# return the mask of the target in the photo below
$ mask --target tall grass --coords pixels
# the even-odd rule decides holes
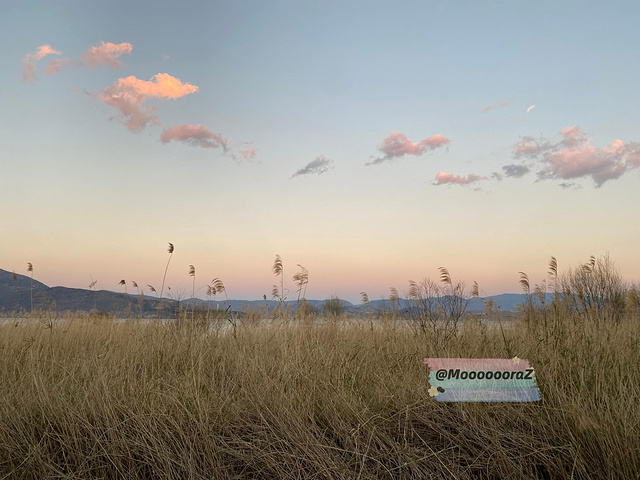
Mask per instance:
[[[513,318],[501,333],[495,323],[469,318],[463,320],[459,334],[446,342],[433,343],[431,330],[414,330],[403,320],[371,322],[342,316],[314,322],[260,322],[260,315],[244,315],[233,335],[228,335],[222,316],[210,322],[153,323],[86,319],[72,316],[49,327],[39,320],[0,325],[0,478],[283,478],[349,479],[434,478],[480,479],[507,478],[637,478],[640,464],[640,321],[630,316],[608,327],[560,310],[561,327],[545,345],[544,323]],[[531,404],[494,403],[439,403],[429,397],[425,357],[506,358],[505,338],[513,352],[534,365],[542,400]]]
[[[411,282],[407,300],[391,288],[391,311],[376,312],[371,306],[361,318],[348,317],[339,298],[327,302],[320,318],[304,302],[308,273],[304,267],[293,276],[298,295],[298,314],[282,308],[265,323],[268,312],[200,309],[183,310],[177,322],[114,321],[111,317],[67,315],[63,320],[35,310],[25,321],[0,321],[0,478],[194,478],[372,479],[437,478],[471,479],[640,478],[640,287],[623,283],[608,257],[593,258],[579,267],[560,274],[555,257],[549,263],[549,279],[533,285],[525,272],[519,272],[525,300],[518,313],[506,314],[487,300],[484,315],[466,313],[467,302],[480,291],[476,282],[470,290],[441,267],[439,281]],[[439,403],[429,396],[426,357],[510,358],[527,358],[535,368],[542,401],[533,403]],[[277,254],[272,270],[281,285],[273,287],[280,306],[286,297],[282,261]],[[216,277],[206,289],[210,297],[227,291]],[[195,267],[190,267],[193,299],[195,295]],[[171,243],[165,276],[174,250]],[[361,292],[363,303],[369,304],[367,293]],[[546,301],[550,287],[554,301]]]

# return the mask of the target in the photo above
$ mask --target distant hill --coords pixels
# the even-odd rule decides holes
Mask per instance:
[[[475,297],[470,299],[468,306],[467,311],[472,312],[484,312],[486,302],[490,300],[494,301],[494,308],[504,312],[516,311],[519,304],[523,303],[525,299],[523,294],[499,294],[499,295],[484,297]],[[388,299],[383,300],[377,300],[369,302],[371,306],[379,310],[389,310],[393,307]],[[395,308],[404,309],[410,307],[410,301],[403,299],[399,299]],[[548,293],[546,299],[549,304],[555,295]]]
[[[68,311],[82,311],[89,312],[94,310],[118,314],[129,312],[134,316],[140,313],[140,305],[144,316],[157,313],[158,299],[154,297],[144,296],[141,304],[139,296],[103,290],[96,291],[63,287],[50,287],[27,276],[14,273],[0,269],[0,312],[9,312],[30,311],[33,292],[33,309],[52,309],[59,312]],[[195,299],[185,299],[180,302],[163,298],[163,311],[169,316],[176,313],[180,305],[196,305],[203,308],[226,309],[230,306],[233,311],[239,312],[244,309],[272,311],[279,305],[276,300],[233,300],[219,301]],[[524,296],[520,294],[503,294],[482,298],[472,298],[469,303],[468,312],[484,312],[485,302],[490,299],[503,312],[515,311],[524,300]],[[409,308],[410,302],[400,298],[394,306],[389,300],[375,300],[366,305],[356,305],[341,299],[341,304],[346,312],[355,314],[366,312],[387,311]],[[307,300],[308,305],[321,312],[327,300]],[[296,310],[297,301],[287,301],[284,306]],[[553,298],[553,294],[547,294],[548,302]]]
[[[192,302],[201,307],[209,307],[215,309],[225,309],[230,306],[235,312],[244,309],[272,311],[279,306],[277,300],[231,300],[219,301],[194,299],[186,299],[182,303],[191,306]],[[494,303],[494,308],[504,312],[516,311],[519,304],[524,303],[524,294],[501,294],[500,295],[470,299],[467,311],[472,312],[485,312],[485,303],[491,299]],[[401,310],[409,308],[411,304],[407,299],[399,299],[394,305],[387,299],[370,301],[368,305],[360,304],[355,305],[345,300],[340,300],[342,306],[347,313],[376,312],[388,312],[394,310]],[[320,313],[328,300],[305,300]],[[297,301],[287,301],[284,306],[296,311]],[[554,294],[547,294],[547,302],[551,302]]]
[[[30,277],[0,269],[0,310],[4,309],[8,311],[18,310],[21,308],[30,309],[31,289],[33,287],[34,302],[36,297],[49,289],[46,285],[34,279],[33,283]]]
[[[33,295],[33,309],[50,309],[61,312],[66,311],[76,312],[81,311],[89,312],[95,310],[105,312],[114,313],[131,311],[133,315],[140,313],[140,298],[136,295],[131,295],[103,290],[94,291],[90,290],[62,287],[50,287],[34,279],[32,288],[32,281],[30,277],[15,273],[15,281],[13,273],[0,269],[0,311],[7,313],[24,311],[28,312],[31,308],[31,299]],[[158,298],[144,296],[142,300],[142,315],[157,312]],[[169,314],[176,310],[178,306],[178,302],[168,299],[163,299],[163,311]]]

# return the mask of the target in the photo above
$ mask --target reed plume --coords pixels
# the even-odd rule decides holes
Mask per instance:
[[[393,287],[391,287],[390,290],[390,296],[389,298],[391,302],[397,302],[399,299],[399,294],[397,288]]]
[[[480,297],[479,286],[477,282],[477,281],[474,281],[471,292],[472,297]]]
[[[364,292],[360,292],[362,302],[364,305],[368,305],[369,303],[369,298],[366,292],[362,291]]]
[[[551,278],[553,279],[554,285],[554,289],[557,293],[558,268],[558,265],[557,260],[553,255],[550,260],[548,273]]]
[[[189,265],[189,276],[193,277],[192,298],[192,321],[194,320],[195,306],[195,287],[196,273],[194,265]]]
[[[300,264],[296,264],[302,270],[293,275],[293,279],[298,288],[297,291],[298,293],[297,302],[298,306],[300,303],[301,295],[302,293],[302,299],[305,299],[306,293],[306,287],[308,283],[308,270]],[[302,291],[304,287],[304,292]]]
[[[530,295],[531,291],[530,283],[529,278],[527,274],[523,272],[519,272],[520,278],[519,282],[523,290],[523,291],[526,295]]]
[[[444,267],[439,267],[440,275],[440,281],[450,286],[452,286],[452,280],[449,271]]]
[[[212,289],[214,296],[218,293],[225,293],[225,297],[227,301],[228,299],[226,289],[222,281],[218,278],[214,278],[211,283],[210,289],[211,288]]]
[[[33,311],[33,267],[32,263],[27,263],[28,269],[27,267],[27,271],[31,273],[31,283],[30,288],[31,306],[31,314]]]
[[[165,282],[168,269],[174,250],[174,246],[173,244],[169,242],[168,244],[168,248],[169,258],[164,272],[162,284],[158,306],[158,316],[159,318],[160,314],[162,307],[162,298]],[[155,292],[155,288],[153,291]]]
[[[136,281],[131,281],[131,283],[137,291],[139,308],[140,318],[142,318],[143,314],[144,294],[140,289]]]
[[[277,286],[273,284],[272,294],[273,298],[279,298],[279,306],[285,301],[284,284],[284,273],[283,264],[280,256],[277,253],[272,267],[272,271],[276,277],[280,276],[280,287],[279,292]]]

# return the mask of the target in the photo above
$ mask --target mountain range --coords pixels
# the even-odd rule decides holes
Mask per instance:
[[[50,287],[30,277],[0,269],[0,311],[8,314],[12,312],[29,311],[33,304],[33,309],[44,310],[80,312],[98,311],[124,315],[148,315],[157,313],[159,298],[145,295],[120,293],[104,290],[70,288],[58,286]],[[220,301],[196,299],[186,299],[179,301],[173,299],[163,298],[163,315],[172,316],[176,314],[181,305],[196,305],[201,308],[226,309],[230,306],[233,311],[240,311],[244,308],[272,310],[279,304],[276,300],[230,300]],[[515,311],[525,298],[522,294],[501,294],[494,296],[479,298],[472,298],[469,302],[467,310],[471,312],[484,312],[486,301],[492,300],[496,309],[504,312]],[[373,311],[389,311],[395,309],[403,309],[409,307],[409,301],[400,298],[394,305],[388,300],[372,300],[366,305],[362,304],[356,305],[344,300],[340,300],[341,307],[351,314]],[[320,312],[328,300],[307,300],[308,305],[312,306]],[[286,305],[296,309],[297,301],[287,301]],[[553,296],[548,294],[549,299]]]

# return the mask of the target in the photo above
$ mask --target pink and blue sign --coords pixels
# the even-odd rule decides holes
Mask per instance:
[[[425,358],[423,362],[429,365],[429,395],[439,401],[444,402],[526,402],[539,401],[540,397],[535,378],[535,372],[527,360],[515,357],[511,359],[481,359],[459,358]]]

